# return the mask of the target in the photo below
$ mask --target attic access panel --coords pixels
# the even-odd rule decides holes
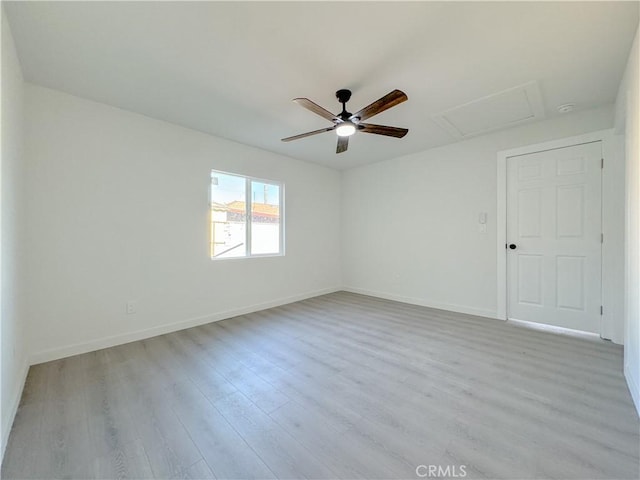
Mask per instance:
[[[434,121],[456,138],[468,137],[517,125],[522,123],[544,119],[544,108],[539,88],[537,82],[533,81],[525,84],[492,94],[433,115]]]

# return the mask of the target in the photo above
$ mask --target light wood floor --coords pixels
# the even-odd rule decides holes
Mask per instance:
[[[530,330],[496,321],[340,292],[147,340],[31,367],[2,468],[4,478],[416,478],[416,468],[425,475],[430,465],[470,478],[639,478],[639,423],[622,375],[622,349],[615,345]]]

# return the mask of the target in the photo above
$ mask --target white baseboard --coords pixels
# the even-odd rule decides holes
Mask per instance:
[[[11,430],[21,399],[29,369],[29,363],[26,358],[22,363],[20,374],[19,374],[17,387],[14,391],[12,396],[8,416],[3,411],[2,422],[2,431],[0,463],[2,462]]]
[[[632,374],[628,363],[625,363],[624,368],[624,374],[627,384],[629,390],[637,412],[640,417],[640,386],[637,379]]]
[[[33,365],[111,347],[177,331],[250,313],[287,304],[306,299],[339,291],[342,288],[334,287],[305,293],[239,308],[184,320],[147,329],[106,337],[99,339],[40,352],[31,355],[29,364]]]
[[[437,309],[467,314],[495,319],[498,319],[496,311],[471,307],[460,305],[439,303],[417,298],[403,296],[353,287],[346,286],[341,289],[344,291],[376,297],[385,299]]]

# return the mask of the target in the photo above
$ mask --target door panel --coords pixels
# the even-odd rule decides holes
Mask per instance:
[[[519,191],[518,206],[518,230],[520,238],[537,238],[541,236],[542,193],[540,188],[532,188]]]
[[[521,304],[538,305],[542,305],[542,265],[543,257],[540,255],[520,254],[518,257],[518,302]]]
[[[558,238],[568,238],[566,237],[580,238],[584,238],[584,224],[585,210],[584,206],[585,196],[585,185],[572,185],[557,187],[556,192],[557,200],[556,229]]]
[[[601,278],[601,143],[596,142],[514,157],[507,159],[507,242],[516,245],[515,250],[507,249],[508,318],[531,321],[597,333],[600,331]]]
[[[557,292],[557,304],[559,308],[565,308],[582,311],[585,311],[584,298],[584,287],[586,282],[584,276],[584,265],[585,257],[579,256],[558,256],[556,260]]]

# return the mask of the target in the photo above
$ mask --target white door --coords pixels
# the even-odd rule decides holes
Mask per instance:
[[[507,259],[508,317],[596,333],[600,333],[601,309],[601,142],[585,144],[507,158]]]

